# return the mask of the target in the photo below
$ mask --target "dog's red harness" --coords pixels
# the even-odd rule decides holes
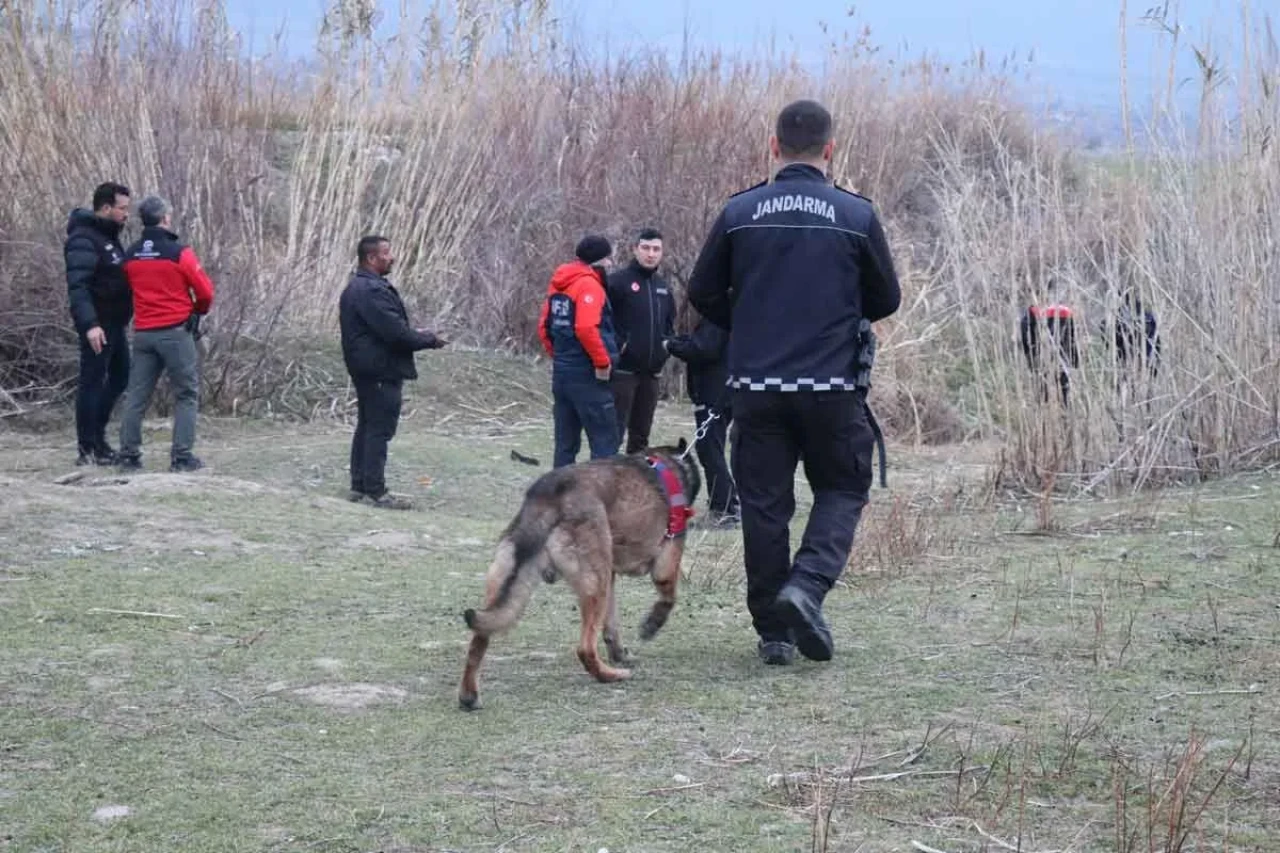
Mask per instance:
[[[675,472],[657,457],[651,456],[646,458],[648,463],[655,470],[666,494],[668,506],[668,520],[666,538],[670,539],[683,534],[686,530],[688,519],[694,516],[695,512],[688,504],[679,478]]]

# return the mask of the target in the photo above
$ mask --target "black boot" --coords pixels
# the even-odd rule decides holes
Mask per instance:
[[[816,661],[829,661],[833,655],[833,643],[830,631],[822,615],[820,599],[812,593],[793,583],[788,583],[781,591],[775,600],[775,613],[790,628],[797,647],[806,658]]]

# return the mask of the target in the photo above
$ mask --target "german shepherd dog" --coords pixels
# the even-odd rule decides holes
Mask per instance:
[[[685,523],[702,486],[699,470],[687,457],[687,443],[682,437],[676,446],[652,447],[640,453],[596,459],[552,470],[540,477],[527,489],[522,506],[501,537],[487,574],[485,608],[465,610],[465,623],[473,631],[458,694],[461,709],[476,710],[479,706],[478,673],[492,635],[505,632],[516,625],[539,579],[549,583],[563,577],[578,596],[582,628],[576,654],[588,673],[602,683],[629,679],[631,670],[606,665],[596,649],[602,628],[610,664],[624,666],[632,662],[618,631],[614,584],[616,575],[650,575],[659,595],[639,629],[641,640],[651,640],[663,626],[674,608],[685,541]]]

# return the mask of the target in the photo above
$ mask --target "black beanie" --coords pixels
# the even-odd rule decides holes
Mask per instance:
[[[598,235],[587,235],[581,239],[577,245],[575,252],[577,258],[587,264],[595,264],[612,254],[612,247],[607,239]]]

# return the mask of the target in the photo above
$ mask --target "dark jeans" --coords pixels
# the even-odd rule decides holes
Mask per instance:
[[[620,445],[625,435],[625,454],[635,453],[649,446],[650,434],[658,399],[658,377],[629,373],[613,373],[610,384],[617,416],[617,429]]]
[[[174,395],[174,414],[171,453],[171,462],[190,457],[195,441],[199,395],[198,355],[193,334],[183,327],[135,332],[133,347],[133,363],[121,421],[120,438],[120,456],[134,460],[139,456],[142,439],[142,422],[157,383],[162,373],[167,373]]]
[[[739,510],[735,486],[725,456],[728,425],[732,417],[731,407],[726,405],[717,410],[718,417],[711,423],[702,439],[696,442],[695,448],[699,461],[702,466],[707,484],[708,506],[713,513],[737,515]],[[706,406],[695,406],[695,421],[697,429],[701,429],[710,414]]]
[[[377,499],[386,493],[385,470],[389,443],[396,433],[402,406],[402,382],[355,379],[354,384],[357,396],[357,422],[351,445],[350,462],[351,490]]]
[[[734,423],[732,466],[740,497],[749,608],[756,631],[764,640],[786,639],[786,629],[774,618],[772,605],[777,594],[789,580],[823,598],[844,570],[871,484],[874,439],[866,417],[862,393],[845,391],[813,392],[771,392],[737,391],[733,394]],[[795,512],[794,472],[800,460],[815,498],[799,549],[791,560],[789,524]]]
[[[608,382],[599,380],[592,375],[584,376],[553,376],[554,457],[552,466],[557,468],[573,464],[581,448],[581,434],[585,429],[592,459],[615,455],[618,451],[619,439],[614,399]]]
[[[76,400],[76,420],[77,438],[80,451],[85,452],[104,446],[106,429],[112,410],[128,385],[130,369],[130,356],[125,326],[102,326],[106,336],[106,342],[101,353],[95,354],[83,335],[79,335],[80,361]]]

